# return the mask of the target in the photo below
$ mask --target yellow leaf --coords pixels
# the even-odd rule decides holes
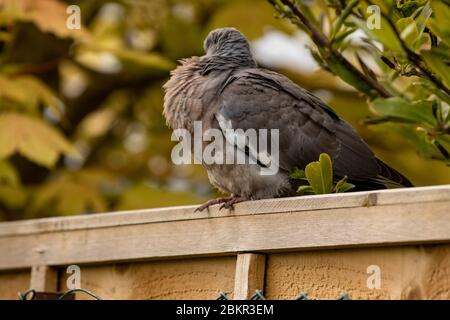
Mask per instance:
[[[36,99],[40,102],[46,107],[51,108],[55,113],[59,115],[61,114],[61,110],[59,106],[62,102],[58,99],[56,93],[49,87],[44,83],[35,77],[29,76],[25,76],[17,78],[17,85],[23,88],[27,88],[27,92],[32,92],[36,95]]]
[[[0,185],[0,202],[4,205],[9,208],[16,209],[21,207],[24,205],[27,198],[27,194],[24,189],[23,189],[19,186]]]
[[[0,0],[0,21],[6,22],[7,19],[13,20],[32,21],[42,32],[50,32],[62,38],[68,37],[75,38],[79,40],[88,40],[89,35],[83,27],[80,30],[67,28],[66,22],[69,16],[66,12],[68,5],[61,1],[55,0]]]
[[[28,218],[32,218],[53,215],[65,215],[80,214],[90,212],[101,212],[107,210],[107,204],[99,189],[101,184],[107,182],[110,178],[108,174],[97,170],[84,170],[75,172],[59,172],[56,177],[38,188],[32,198],[29,210]]]
[[[9,112],[0,115],[0,159],[8,157],[17,152],[34,162],[47,167],[52,167],[57,160],[60,154],[76,154],[76,151],[60,132],[46,123],[39,119],[17,113]]]
[[[89,46],[79,47],[76,56],[76,61],[86,67],[101,73],[108,74],[120,74],[118,73],[133,75],[134,77],[141,76],[149,76],[162,74],[166,73],[175,67],[172,61],[157,53],[150,53],[140,52],[124,49],[112,49],[110,48],[106,50],[100,46],[89,45]]]
[[[40,103],[45,106],[51,108],[55,114],[60,115],[62,110],[59,106],[62,102],[58,100],[56,93],[44,83],[38,79],[32,76],[9,77],[0,75],[0,100],[6,99],[5,100],[16,103],[28,111],[34,112]]]
[[[0,160],[0,183],[2,183],[13,186],[18,186],[20,183],[20,179],[17,171],[15,167],[8,162],[9,161]]]
[[[80,125],[78,130],[81,136],[90,138],[94,138],[99,137],[105,134],[111,127],[116,117],[116,113],[115,110],[107,109],[105,108],[100,110],[93,112],[86,117]]]
[[[0,75],[0,99],[4,99],[22,104],[29,104],[30,100],[26,90],[19,86],[14,80],[4,76]]]

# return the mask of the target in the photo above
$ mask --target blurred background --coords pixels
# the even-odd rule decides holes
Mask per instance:
[[[416,186],[450,184],[450,169],[444,163],[420,157],[415,147],[390,130],[363,125],[361,121],[371,114],[365,98],[330,73],[319,68],[307,48],[311,44],[306,36],[287,21],[276,18],[275,10],[265,1],[257,0],[128,0],[116,1],[94,0],[69,1],[55,0],[0,0],[0,220],[10,220],[201,203],[218,195],[209,184],[205,170],[199,165],[174,166],[169,157],[174,143],[170,139],[171,132],[162,117],[163,95],[162,86],[179,59],[202,54],[203,38],[215,27],[235,26],[249,38],[257,61],[262,66],[283,73],[330,104],[338,114],[353,125],[381,159],[408,176]],[[67,28],[68,19],[74,12],[71,3],[80,6],[81,29]],[[359,41],[356,34],[352,44],[357,51]]]

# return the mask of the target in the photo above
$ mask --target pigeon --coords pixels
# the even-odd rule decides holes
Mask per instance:
[[[333,172],[335,182],[347,175],[348,181],[356,186],[355,191],[383,189],[390,187],[413,187],[412,183],[404,176],[376,157],[369,147],[349,124],[341,118],[322,100],[279,73],[258,67],[252,54],[247,40],[243,34],[235,28],[228,27],[213,30],[209,33],[204,42],[205,55],[183,59],[163,87],[165,91],[163,114],[170,128],[184,130],[193,137],[195,123],[201,121],[203,133],[212,129],[220,130],[224,144],[223,150],[216,150],[218,154],[232,150],[256,161],[245,163],[204,163],[211,184],[224,193],[228,193],[232,196],[211,200],[196,209],[202,211],[212,205],[221,204],[221,208],[233,209],[233,205],[242,201],[291,196],[296,194],[299,183],[291,178],[290,174],[294,168],[303,168],[309,163],[318,159],[321,153],[326,153],[332,158]],[[275,146],[278,152],[277,163],[278,170],[273,174],[262,174],[262,169],[267,168],[267,162],[259,161],[259,151],[253,147],[227,133],[234,130],[241,133],[252,129],[257,130],[278,130],[278,140]],[[275,149],[267,147],[269,158]],[[205,141],[200,146],[205,149]]]

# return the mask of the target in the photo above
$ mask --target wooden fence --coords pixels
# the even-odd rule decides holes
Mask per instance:
[[[353,299],[450,299],[450,185],[442,186],[263,200],[239,204],[232,211],[212,209],[208,212],[194,213],[194,207],[180,207],[97,214],[0,223],[0,299],[16,299],[17,292],[33,288],[39,291],[66,291],[67,266],[78,265],[81,269],[81,286],[94,292],[105,299],[216,299],[220,291],[227,292],[230,298],[247,299],[258,289],[263,290],[265,297],[271,299],[294,299],[300,292],[307,292],[312,299],[335,299],[344,291]],[[380,276],[379,287],[372,282],[374,276]],[[86,296],[76,294],[81,299]]]

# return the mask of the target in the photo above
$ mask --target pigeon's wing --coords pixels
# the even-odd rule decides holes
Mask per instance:
[[[322,101],[280,74],[262,69],[248,69],[236,73],[228,79],[221,91],[219,98],[219,108],[216,117],[221,128],[241,129],[245,131],[249,129],[279,129],[279,165],[282,170],[291,171],[295,166],[303,168],[310,162],[318,159],[320,153],[325,152],[332,156],[334,172],[338,178],[347,175],[354,181],[362,181],[377,177],[380,173],[380,165],[372,152],[366,144],[356,133],[349,124],[342,120]]]

